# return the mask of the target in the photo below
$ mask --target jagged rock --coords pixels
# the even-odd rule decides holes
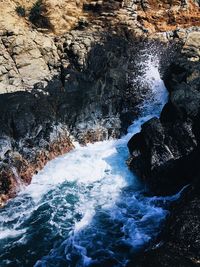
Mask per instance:
[[[86,63],[85,58],[91,47],[93,42],[99,42],[104,32],[114,32],[123,35],[131,34],[141,36],[147,36],[167,42],[169,39],[173,39],[175,35],[181,39],[185,39],[188,33],[181,29],[175,29],[174,22],[180,28],[185,25],[190,26],[199,25],[198,13],[199,7],[193,1],[183,4],[183,1],[173,1],[170,5],[164,2],[155,3],[155,1],[113,1],[109,0],[105,1],[62,1],[42,0],[42,16],[49,21],[52,29],[33,29],[35,26],[29,21],[29,15],[36,2],[32,0],[27,2],[23,0],[18,1],[12,0],[0,2],[0,25],[1,29],[0,52],[0,60],[1,64],[0,75],[0,93],[31,89],[39,82],[42,82],[44,87],[54,78],[58,80],[61,75],[60,67],[63,61],[68,59],[73,56],[77,59],[77,65],[82,66]],[[192,49],[191,43],[198,42],[198,31],[194,33],[189,33],[190,35],[185,46],[186,50],[188,46]],[[25,16],[19,16],[16,11],[17,6],[25,9]],[[81,21],[87,21],[85,29],[79,28]],[[92,10],[88,10],[86,6],[97,7],[98,11]],[[61,37],[58,46],[54,34]],[[163,33],[163,26],[165,31],[170,31],[170,34]],[[193,18],[192,25],[190,25],[190,21],[191,15]],[[157,10],[159,10],[157,17],[154,15]],[[168,8],[170,9],[167,15],[165,13]],[[175,22],[172,21],[175,16]]]

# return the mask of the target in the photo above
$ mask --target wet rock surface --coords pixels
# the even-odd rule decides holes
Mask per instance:
[[[49,101],[43,95],[37,96],[31,93],[17,92],[19,93],[1,95],[0,101],[1,117],[0,121],[2,125],[0,135],[1,156],[0,173],[0,195],[1,205],[9,198],[14,196],[23,184],[29,184],[34,173],[38,171],[50,160],[59,155],[67,152],[73,148],[67,128],[56,120],[55,110]]]
[[[134,136],[129,142],[129,146],[133,156],[131,164],[131,168],[147,183],[149,184],[152,191],[157,194],[172,194],[177,192],[184,184],[189,183],[195,172],[198,168],[198,163],[197,158],[198,156],[197,141],[193,132],[191,122],[188,121],[184,122],[179,121],[169,126],[163,125],[156,117],[143,125],[140,135]]]

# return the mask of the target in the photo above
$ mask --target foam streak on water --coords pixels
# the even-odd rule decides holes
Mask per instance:
[[[0,212],[0,266],[34,266],[38,267],[45,266],[61,267],[68,266],[107,266],[108,262],[114,266],[125,266],[129,258],[139,249],[149,242],[158,232],[161,223],[168,212],[162,208],[160,203],[169,202],[172,198],[162,199],[144,197],[142,193],[142,187],[135,176],[128,169],[126,163],[128,156],[127,143],[131,136],[140,130],[141,124],[150,118],[159,114],[167,98],[167,93],[158,71],[158,65],[155,58],[149,57],[144,66],[144,72],[141,78],[151,89],[148,99],[144,103],[142,110],[142,117],[135,121],[128,131],[127,135],[120,139],[100,142],[82,147],[77,145],[75,150],[48,163],[44,169],[34,176],[31,184],[26,188],[4,208]]]

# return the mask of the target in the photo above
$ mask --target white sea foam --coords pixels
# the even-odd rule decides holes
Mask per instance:
[[[11,237],[16,237],[25,233],[27,231],[25,230],[15,230],[9,229],[11,230],[7,229],[0,229],[0,240],[2,239],[13,238]]]

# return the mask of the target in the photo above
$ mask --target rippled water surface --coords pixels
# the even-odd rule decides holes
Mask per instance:
[[[125,266],[128,261],[137,251],[148,243],[159,231],[160,223],[164,220],[167,213],[164,204],[174,198],[153,198],[145,197],[142,193],[143,187],[129,170],[126,164],[128,157],[127,142],[133,134],[139,131],[142,123],[152,117],[159,114],[167,98],[166,90],[159,74],[156,60],[149,57],[148,61],[144,63],[144,73],[140,79],[141,83],[146,83],[152,88],[141,110],[141,117],[130,127],[127,135],[120,139],[100,142],[82,147],[77,144],[75,150],[48,163],[44,169],[34,176],[31,185],[22,190],[16,198],[10,201],[6,207],[0,210],[0,266],[11,266],[16,267],[35,266],[39,267],[46,266],[50,267],[81,266]]]

